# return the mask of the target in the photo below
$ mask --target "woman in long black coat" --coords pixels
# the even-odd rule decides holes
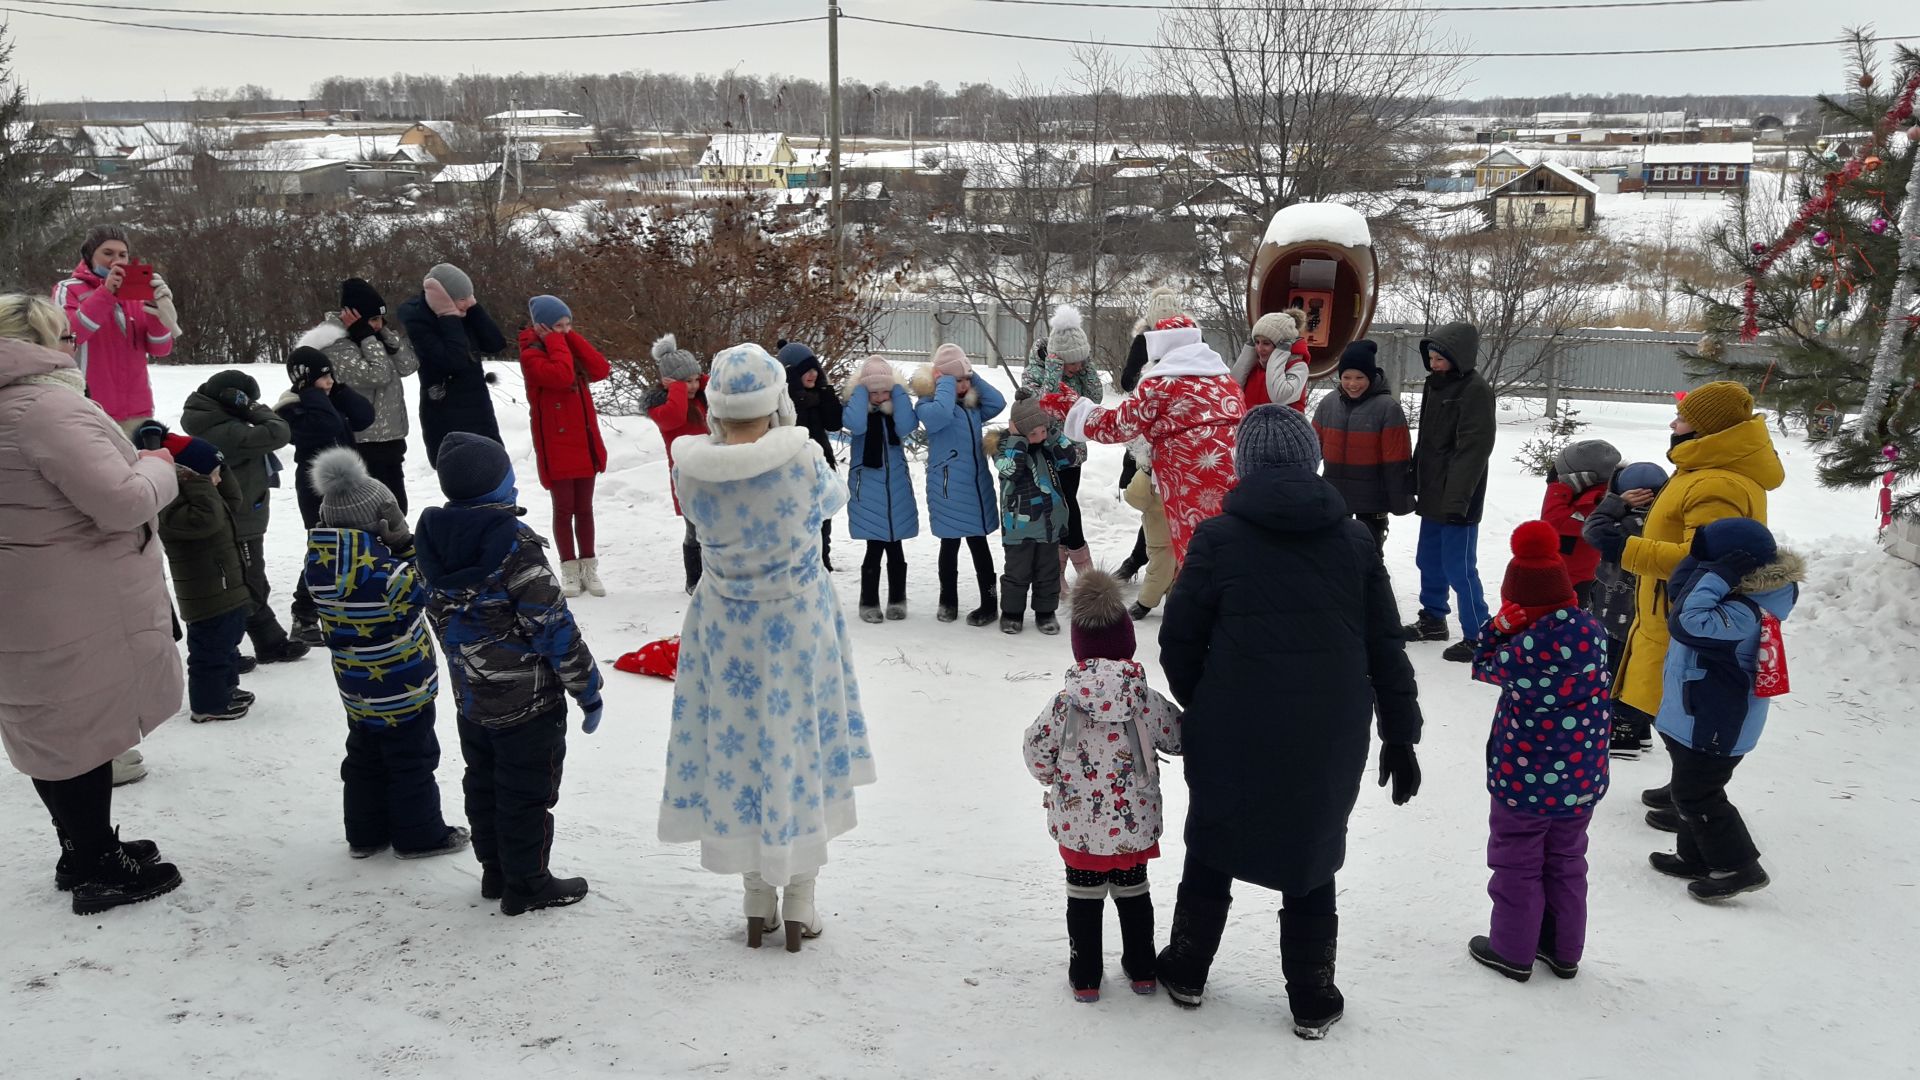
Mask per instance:
[[[1234,879],[1282,892],[1281,958],[1296,1035],[1319,1039],[1342,1012],[1343,1000],[1333,981],[1337,928],[1334,876],[1343,863],[1348,818],[1358,796],[1369,750],[1369,723],[1378,704],[1382,786],[1392,781],[1394,802],[1404,803],[1418,791],[1419,773],[1413,748],[1423,725],[1388,575],[1369,529],[1350,518],[1340,494],[1316,473],[1319,442],[1307,420],[1291,408],[1269,405],[1251,411],[1240,428],[1235,456],[1239,482],[1220,515],[1199,525],[1171,595],[1160,639],[1161,661],[1174,694],[1186,711],[1184,765],[1190,796],[1185,835],[1187,855],[1168,947],[1159,957],[1158,976],[1178,1005],[1197,1006],[1224,927]]]

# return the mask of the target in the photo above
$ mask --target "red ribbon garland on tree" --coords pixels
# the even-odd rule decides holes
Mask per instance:
[[[1757,278],[1764,273],[1799,240],[1815,216],[1831,209],[1841,186],[1858,178],[1865,170],[1865,160],[1876,146],[1884,142],[1897,126],[1913,114],[1916,95],[1920,90],[1920,72],[1916,72],[1907,82],[1901,93],[1877,125],[1875,139],[1863,142],[1840,171],[1826,173],[1819,192],[1804,202],[1799,213],[1778,239],[1764,250],[1744,284],[1744,316],[1740,338],[1744,342],[1753,342],[1758,336]],[[1916,208],[1905,208],[1908,214],[1919,212]]]

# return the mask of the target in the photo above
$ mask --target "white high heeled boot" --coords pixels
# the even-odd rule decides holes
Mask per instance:
[[[748,921],[748,947],[759,949],[764,932],[777,930],[780,924],[779,898],[776,890],[757,873],[743,874],[744,899],[743,912]]]
[[[799,952],[801,940],[817,938],[823,933],[824,926],[815,904],[816,873],[794,878],[782,892],[781,916],[785,924],[788,952]]]

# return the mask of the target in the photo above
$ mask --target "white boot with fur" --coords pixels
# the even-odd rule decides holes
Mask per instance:
[[[603,597],[607,595],[607,591],[597,574],[597,557],[588,557],[580,559],[577,563],[581,586],[588,594],[597,597]]]
[[[564,596],[571,598],[579,596],[583,592],[581,566],[578,561],[563,561],[561,565],[561,576]]]
[[[744,899],[743,911],[748,921],[748,938],[747,943],[750,948],[760,948],[764,933],[777,931],[780,925],[779,897],[777,891],[757,873],[743,874]]]
[[[820,936],[825,928],[815,905],[816,873],[794,878],[783,891],[781,916],[785,924],[787,951],[800,952],[802,939],[812,939]]]

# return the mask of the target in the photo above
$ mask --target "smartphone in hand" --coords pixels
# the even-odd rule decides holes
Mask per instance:
[[[154,265],[135,262],[126,265],[124,278],[117,295],[117,299],[122,301],[153,302],[156,298],[152,283],[155,270]]]

